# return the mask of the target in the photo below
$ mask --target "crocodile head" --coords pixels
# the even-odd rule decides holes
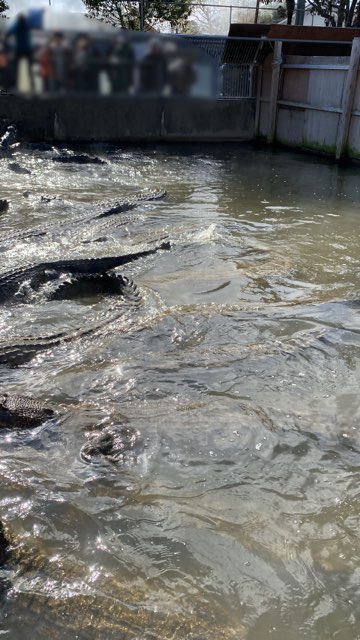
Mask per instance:
[[[84,461],[89,462],[93,461],[96,457],[104,457],[113,463],[122,462],[127,458],[132,458],[136,457],[136,451],[141,443],[140,432],[128,426],[109,426],[97,431],[91,432],[86,435],[88,441],[81,447],[80,456]]]

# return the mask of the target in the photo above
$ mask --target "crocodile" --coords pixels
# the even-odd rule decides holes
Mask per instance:
[[[104,457],[112,463],[124,462],[127,459],[136,457],[139,447],[142,443],[139,431],[129,426],[107,426],[99,430],[86,433],[87,441],[82,447],[80,451],[80,456],[84,462],[92,462],[95,458]]]
[[[97,458],[102,457],[114,463],[122,462],[128,459],[136,457],[143,443],[139,431],[130,426],[112,426],[108,425],[100,429],[86,433],[87,442],[82,447],[80,453],[81,459],[86,462],[91,462]],[[37,427],[58,415],[57,411],[47,404],[33,397],[17,394],[0,393],[0,429],[24,429]],[[0,530],[0,548],[1,546],[1,528]]]
[[[70,333],[62,332],[48,335],[36,336],[27,336],[0,341],[0,364],[12,367],[16,367],[29,361],[39,352],[48,350],[55,347],[100,333],[109,323],[115,321],[123,316],[127,309],[138,307],[141,302],[141,296],[136,285],[133,281],[123,276],[117,276],[121,282],[121,304],[116,306],[114,313],[104,319],[100,318],[85,329],[81,328],[77,328]]]
[[[21,395],[2,393],[0,396],[0,428],[29,428],[38,426],[44,422],[55,416],[55,410],[38,400],[31,397]],[[0,548],[1,546],[1,531],[0,533]]]
[[[18,134],[17,129],[13,124],[7,127],[5,132],[0,139],[0,158],[6,158],[10,159],[12,157],[13,151],[19,144],[17,142]],[[30,175],[31,171],[20,165],[16,162],[8,162],[8,168],[12,171],[18,174],[25,175]]]
[[[82,447],[80,453],[81,459],[86,462],[91,462],[97,458],[103,457],[114,463],[122,462],[130,458],[135,459],[143,445],[140,432],[129,425],[125,426],[108,425],[100,429],[86,433],[87,442]],[[37,427],[58,415],[57,411],[47,404],[33,397],[17,394],[0,393],[0,429],[24,429]],[[1,529],[0,531],[0,548],[1,546]]]
[[[60,163],[69,164],[73,163],[80,164],[107,164],[106,161],[96,156],[90,156],[86,154],[77,154],[67,155],[52,156],[52,161]]]
[[[5,132],[0,139],[0,157],[4,158],[5,157],[10,157],[12,149],[11,148],[17,141],[17,129],[13,124],[7,127]]]
[[[67,275],[64,279],[56,280],[48,283],[45,293],[48,300],[64,300],[77,299],[81,297],[92,296],[103,294],[108,295],[122,295],[124,291],[124,285],[125,281],[122,275],[112,271],[102,273],[78,274],[72,276]]]
[[[23,229],[1,233],[0,244],[4,245],[28,238],[37,238],[49,234],[56,235],[62,233],[64,229],[70,228],[77,225],[86,223],[92,220],[98,220],[119,214],[124,213],[133,209],[141,202],[155,200],[163,198],[167,193],[163,190],[152,190],[138,193],[122,200],[102,201],[95,204],[91,212],[83,213],[70,219],[55,222],[51,222],[35,226],[29,229]],[[123,221],[126,224],[128,220]]]
[[[18,134],[17,129],[13,124],[7,127],[5,132],[0,139],[0,158],[6,158],[10,159],[12,157],[13,151],[20,144],[17,142]],[[30,175],[31,171],[27,169],[16,162],[8,162],[8,168],[12,171],[21,175]]]
[[[6,560],[8,556],[10,543],[9,539],[5,532],[4,526],[3,525],[1,521],[0,524],[0,567],[3,565]]]
[[[144,579],[141,570],[132,575],[120,561],[121,552],[114,556],[110,566],[104,567],[105,552],[98,545],[88,562],[80,559],[75,549],[69,553],[63,546],[54,554],[54,545],[44,545],[39,537],[30,532],[25,536],[16,535],[10,531],[10,524],[0,525],[0,556],[2,579],[2,596],[0,603],[1,627],[4,635],[14,640],[30,637],[39,640],[74,638],[81,640],[205,640],[243,640],[246,636],[246,629],[238,618],[234,619],[215,598],[209,602],[206,592],[202,594],[201,589],[194,600],[194,589],[178,586],[175,593],[173,585],[166,587],[163,576]]]
[[[14,172],[20,175],[31,175],[31,171],[30,170],[26,168],[21,166],[19,163],[15,162],[10,162],[12,163],[8,163],[8,168]]]
[[[6,199],[1,199],[0,202],[0,213],[2,213],[6,212],[9,208],[9,201]]]
[[[33,291],[39,290],[41,286],[50,281],[59,279],[61,275],[70,274],[78,276],[83,273],[87,275],[104,273],[115,268],[155,253],[159,250],[170,249],[170,243],[164,242],[156,247],[142,251],[122,255],[96,258],[81,258],[37,263],[12,270],[0,274],[0,302],[3,303],[10,300],[21,302],[25,302],[29,293],[29,288]]]

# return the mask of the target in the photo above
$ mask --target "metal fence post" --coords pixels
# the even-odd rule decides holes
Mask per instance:
[[[145,11],[144,0],[139,0],[139,13],[140,27],[140,31],[144,31],[145,23]]]
[[[261,105],[262,92],[263,70],[263,64],[258,68],[257,79],[256,104],[255,121],[255,135],[258,136],[259,134],[260,123]]]
[[[342,111],[339,119],[336,143],[336,159],[339,159],[344,153],[348,138],[349,131],[354,98],[359,67],[360,53],[360,38],[358,37],[353,39],[349,67],[344,86],[342,105]]]
[[[295,16],[295,25],[297,26],[301,26],[304,24],[305,10],[305,0],[297,0]]]
[[[254,19],[254,24],[256,24],[258,23],[259,11],[260,0],[256,0],[255,14]]]
[[[269,128],[267,138],[267,142],[270,144],[274,143],[276,131],[277,111],[278,93],[279,91],[280,75],[282,60],[282,42],[280,41],[275,42],[272,66],[272,72],[270,96],[269,111]]]

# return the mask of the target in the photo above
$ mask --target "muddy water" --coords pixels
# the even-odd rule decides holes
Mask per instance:
[[[2,305],[0,339],[70,330],[107,318],[106,331],[43,352],[22,367],[0,369],[1,390],[30,394],[53,403],[59,411],[57,418],[34,430],[0,434],[0,516],[16,541],[13,556],[2,572],[1,631],[10,640],[139,638],[283,640],[326,639],[356,640],[359,632],[360,480],[359,390],[360,366],[359,168],[341,168],[311,157],[234,147],[95,148],[107,165],[73,166],[52,163],[53,152],[26,148],[14,159],[32,172],[30,176],[14,174],[1,159],[2,197],[11,200],[11,209],[0,217],[3,231],[74,216],[100,201],[129,195],[147,187],[164,187],[169,195],[161,202],[143,203],[128,216],[124,225],[105,231],[92,225],[49,237],[21,241],[0,248],[1,268],[49,257],[107,255],[149,246],[160,238],[171,238],[172,248],[127,266],[122,272],[136,281],[142,294],[142,307],[122,317],[116,314],[117,301],[107,296],[68,302],[46,302],[36,294],[28,305]],[[127,423],[140,431],[143,445],[138,456],[116,466],[104,460],[88,465],[78,455],[86,433],[102,425]],[[58,196],[46,203],[41,196]]]

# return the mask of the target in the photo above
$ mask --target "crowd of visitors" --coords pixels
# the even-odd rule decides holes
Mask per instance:
[[[176,44],[155,39],[150,39],[146,46],[137,47],[126,34],[120,33],[111,40],[102,38],[90,37],[86,34],[67,34],[60,32],[48,34],[41,44],[32,42],[31,31],[24,15],[20,15],[12,26],[2,37],[0,43],[0,89],[50,93],[75,91],[80,92],[137,94],[152,93],[163,95],[188,95],[196,79],[196,73],[190,56],[178,51]]]

